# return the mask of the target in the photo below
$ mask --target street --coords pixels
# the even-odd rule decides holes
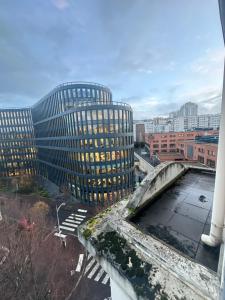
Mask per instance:
[[[57,218],[51,213],[47,216],[47,220],[36,224],[34,228],[34,232],[31,232],[32,236],[32,243],[34,243],[34,249],[31,255],[37,264],[37,272],[42,272],[44,278],[48,278],[50,286],[49,292],[52,299],[63,300],[103,300],[110,297],[110,280],[107,274],[98,264],[92,256],[87,253],[76,236],[77,227],[97,213],[96,208],[87,206],[79,203],[75,203],[72,210],[62,207],[58,213],[59,217],[60,233],[63,236],[65,243],[62,243],[62,238],[58,236]],[[2,216],[4,218],[0,221],[0,225],[3,229],[0,235],[0,245],[3,250],[7,247],[7,230],[11,245],[13,243],[14,235],[13,231],[18,230],[18,222],[22,217],[27,216],[34,206],[34,195],[16,195],[12,193],[8,193],[0,192],[0,200],[2,204]],[[1,251],[0,254],[1,268],[8,268],[7,263],[10,267],[14,266],[15,261],[10,261],[11,256],[7,256],[6,251]],[[9,229],[4,222],[5,217],[10,221],[10,225]],[[38,239],[40,233],[44,234],[41,240],[34,241],[36,235]],[[0,299],[4,299],[5,295],[3,289],[0,293]],[[13,244],[9,251],[14,251]],[[18,257],[17,265],[21,264]],[[26,252],[23,257],[27,257]]]

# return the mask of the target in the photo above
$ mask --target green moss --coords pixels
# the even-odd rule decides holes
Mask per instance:
[[[152,268],[152,265],[142,261],[137,255],[134,249],[131,249],[124,238],[118,235],[115,231],[110,231],[112,232],[101,233],[94,242],[99,255],[106,257],[119,271],[121,273],[131,282],[137,294],[138,295],[148,299],[155,299],[156,295],[160,294],[161,287],[160,283],[153,286],[149,280],[149,274]]]
[[[87,222],[87,228],[92,228],[92,229],[101,221],[97,218],[95,217],[91,219]]]
[[[95,229],[96,225],[98,225],[102,220],[111,210],[111,208],[107,208],[106,210],[100,213],[96,216],[89,220],[86,224],[86,228],[90,230],[92,233]]]
[[[168,296],[164,291],[161,295],[160,300],[168,300]]]
[[[129,214],[130,216],[134,215],[135,211],[135,208],[128,208]]]
[[[86,227],[82,233],[83,235],[86,240],[89,239],[89,238],[92,234],[94,231],[95,227],[100,221],[100,219],[96,217],[95,217],[91,219],[86,223]]]
[[[90,237],[92,233],[90,229],[86,228],[88,229],[86,229],[83,231],[83,235],[86,240]]]

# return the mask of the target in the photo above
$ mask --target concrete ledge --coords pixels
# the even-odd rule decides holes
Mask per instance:
[[[139,164],[138,165],[141,171],[142,170],[143,172],[147,172],[145,173],[149,174],[153,172],[154,172],[154,167],[150,164],[148,162],[135,152],[134,151],[134,156],[139,160]]]
[[[112,299],[131,300],[142,299],[141,297],[137,298],[136,294],[133,288],[131,283],[123,276],[119,273],[120,272],[102,256],[97,255],[96,250],[93,246],[90,240],[85,239],[80,231],[78,231],[78,237],[80,241],[84,246],[86,249],[95,259],[101,266],[105,272],[109,274],[110,278],[110,283],[112,290],[113,288],[114,297],[112,294]]]
[[[135,209],[139,208],[143,205],[150,201],[169,186],[173,184],[174,181],[186,172],[187,168],[183,164],[174,162],[170,162],[166,163],[162,163],[155,168],[153,172],[149,173],[144,179],[134,193],[130,199],[127,206],[130,208]]]
[[[151,236],[144,233],[127,220],[131,214],[156,196],[160,192],[171,184],[180,176],[190,168],[194,168],[190,164],[186,165],[175,162],[162,164],[155,169],[154,174],[151,174],[144,179],[140,187],[136,190],[134,194],[110,207],[105,212],[101,213],[85,224],[81,225],[78,229],[78,235],[81,242],[92,255],[95,256],[103,268],[109,275],[113,283],[111,287],[113,288],[112,297],[113,300],[121,299],[130,300],[142,299],[137,293],[129,279],[120,272],[117,264],[99,254],[96,242],[100,234],[112,231],[124,238],[129,246],[143,262],[152,266],[148,278],[150,286],[160,286],[159,292],[154,299],[181,299],[192,300],[209,299],[214,300],[219,298],[220,286],[220,275],[195,262],[171,248],[159,240]],[[216,171],[203,167],[201,168],[197,167],[198,170],[209,172],[214,172]]]
[[[130,247],[134,249],[143,262],[147,262],[153,266],[154,272],[149,272],[149,279],[152,284],[160,284],[167,295],[167,299],[218,299],[220,286],[219,278],[216,273],[193,261],[175,251],[171,248],[150,236],[146,235],[124,219],[129,216],[130,210],[126,207],[127,199],[114,205],[108,213],[102,216],[96,217],[96,226],[92,228],[91,237],[85,240],[84,232],[88,227],[88,223],[79,227],[78,232],[79,239],[86,248],[99,262],[103,268],[109,275],[116,284],[117,288],[123,291],[127,294],[125,299],[139,299],[134,290],[130,285],[129,280],[120,274],[119,270],[103,257],[98,255],[94,244],[92,244],[92,239],[97,237],[100,233],[110,231],[115,231],[126,240]]]

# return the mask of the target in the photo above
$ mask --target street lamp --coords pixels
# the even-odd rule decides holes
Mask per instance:
[[[57,204],[56,207],[57,220],[58,226],[58,231],[60,237],[60,231],[59,222],[59,218],[58,214],[61,207],[66,205],[66,203],[65,202],[61,203],[57,208]]]

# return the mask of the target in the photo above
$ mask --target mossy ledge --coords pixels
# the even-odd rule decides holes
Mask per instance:
[[[94,231],[95,233],[96,226],[100,224],[105,216],[111,211],[111,208],[107,208],[107,209],[97,215],[89,220],[85,225],[84,229],[82,230],[82,234],[87,241],[92,235],[93,237]]]
[[[119,271],[121,275],[126,277],[131,283],[137,295],[145,299],[167,299],[167,295],[162,289],[161,285],[157,283],[156,285],[151,284],[151,280],[149,278],[150,271],[155,272],[151,264],[142,261],[137,255],[134,249],[131,249],[124,238],[120,236],[114,231],[109,232],[103,232],[96,237],[91,239],[91,242],[95,248],[99,256],[103,256]]]

